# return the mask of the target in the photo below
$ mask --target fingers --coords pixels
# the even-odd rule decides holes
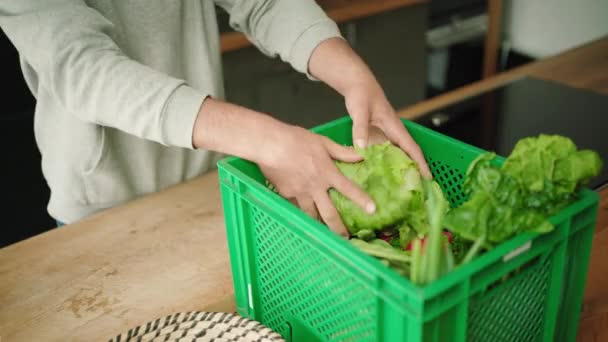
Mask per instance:
[[[353,122],[352,133],[354,145],[360,148],[366,147],[368,143],[369,123],[370,113],[366,109],[356,108],[352,108],[351,111],[351,117],[353,118]]]
[[[319,215],[316,207],[312,198],[308,197],[300,197],[302,198],[298,198],[297,202],[299,207],[311,217],[315,219],[319,219]]]
[[[327,192],[320,192],[315,198],[316,205],[319,213],[322,219],[329,228],[336,233],[345,237],[349,236],[348,232],[342,221],[341,217],[335,207],[331,201]]]
[[[406,151],[410,156],[417,164],[423,177],[427,179],[432,179],[433,177],[425,158],[419,146],[415,142],[411,143],[402,142],[398,144],[402,149]]]
[[[366,147],[368,142],[368,134],[369,122],[367,121],[358,121],[355,123],[353,123],[353,140],[356,147],[362,148]]]
[[[334,176],[330,177],[330,185],[335,189],[358,205],[365,211],[369,214],[373,214],[376,209],[375,203],[371,197],[357,185],[341,174],[337,172]]]
[[[349,198],[367,212],[371,214],[375,212],[375,205],[371,197],[360,188],[341,173],[339,171],[334,165],[328,165],[331,169],[328,179],[330,187],[333,187],[345,196]],[[326,142],[328,153],[329,151],[330,156],[336,159],[348,162],[354,162],[359,161],[363,158],[358,155],[354,149],[336,144],[328,139]]]
[[[328,138],[324,139],[324,144],[329,154],[332,158],[340,161],[352,163],[357,162],[363,160],[362,156],[357,153],[352,147],[343,146],[334,142]]]
[[[419,146],[414,140],[398,118],[397,117],[388,124],[384,124],[382,128],[383,128],[389,138],[393,141],[411,157],[417,164],[423,177],[428,179],[432,179],[432,174],[421,150]]]
[[[417,164],[423,177],[428,179],[432,179],[432,174],[429,168],[425,158],[419,146],[410,138],[411,141],[402,141],[398,142],[399,145]]]

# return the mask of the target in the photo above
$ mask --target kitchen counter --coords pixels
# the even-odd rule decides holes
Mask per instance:
[[[206,175],[93,216],[80,222],[59,228],[7,247],[0,250],[0,337],[1,341],[106,340],[135,326],[172,313],[199,310],[234,311],[232,280],[216,171]],[[554,57],[524,66],[402,110],[400,114],[410,119],[440,107],[524,76],[533,76],[608,94],[608,37]],[[580,340],[606,340],[606,325],[608,321],[608,251],[599,247],[608,243],[608,188],[602,191],[602,201],[590,266],[579,336]]]

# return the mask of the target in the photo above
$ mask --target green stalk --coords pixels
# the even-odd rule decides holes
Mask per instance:
[[[426,282],[431,282],[435,280],[439,277],[440,266],[441,258],[441,227],[434,225],[431,229],[429,236],[429,240],[425,249],[425,253],[428,260],[428,269]],[[437,232],[437,228],[439,228],[439,232]]]
[[[439,278],[443,260],[441,255],[442,233],[442,222],[445,214],[448,208],[448,202],[443,196],[440,186],[434,181],[424,179],[423,186],[425,194],[425,203],[429,224],[428,242],[424,252],[424,268],[425,276],[423,280],[425,283],[429,283]]]
[[[451,272],[454,268],[455,260],[454,262],[454,257],[451,250],[449,243],[447,244],[446,245],[447,251],[446,255],[447,261],[447,272]]]
[[[462,260],[461,265],[465,264],[471,261],[480,249],[485,242],[485,236],[481,236],[481,237],[477,239],[471,248],[467,253],[464,259]]]
[[[411,273],[410,277],[412,282],[415,284],[419,284],[420,282],[419,275],[420,271],[421,255],[421,247],[420,240],[416,239],[413,241],[412,254]]]

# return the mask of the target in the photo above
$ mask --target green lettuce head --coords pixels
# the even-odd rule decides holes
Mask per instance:
[[[407,222],[418,232],[422,233],[428,231],[428,221],[425,209],[424,191],[420,173],[415,162],[399,148],[387,142],[380,144],[376,144],[357,150],[364,158],[362,162],[354,163],[335,162],[339,169],[346,177],[362,188],[374,201],[376,205],[376,211],[373,215],[366,213],[363,209],[340,193],[332,189],[330,192],[330,196],[349,232],[353,235],[367,235],[371,232]]]

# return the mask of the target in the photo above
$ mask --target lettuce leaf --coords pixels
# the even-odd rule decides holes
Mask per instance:
[[[563,136],[542,134],[541,136],[520,139],[502,168],[505,173],[519,180],[526,195],[524,199],[526,207],[534,208],[546,215],[553,215],[573,199],[577,188],[599,174],[602,167],[602,161],[596,152],[588,150],[577,151],[575,144],[569,139]]]
[[[538,136],[521,139],[500,168],[493,162],[496,156],[494,153],[482,154],[469,165],[463,186],[463,193],[470,199],[458,208],[453,209],[446,215],[444,223],[447,228],[464,238],[472,241],[484,236],[489,243],[499,243],[517,234],[524,232],[546,233],[555,228],[547,219],[575,199],[578,188],[600,173],[602,162],[597,153],[589,150],[578,151],[574,143],[568,138],[562,136],[542,134]]]

